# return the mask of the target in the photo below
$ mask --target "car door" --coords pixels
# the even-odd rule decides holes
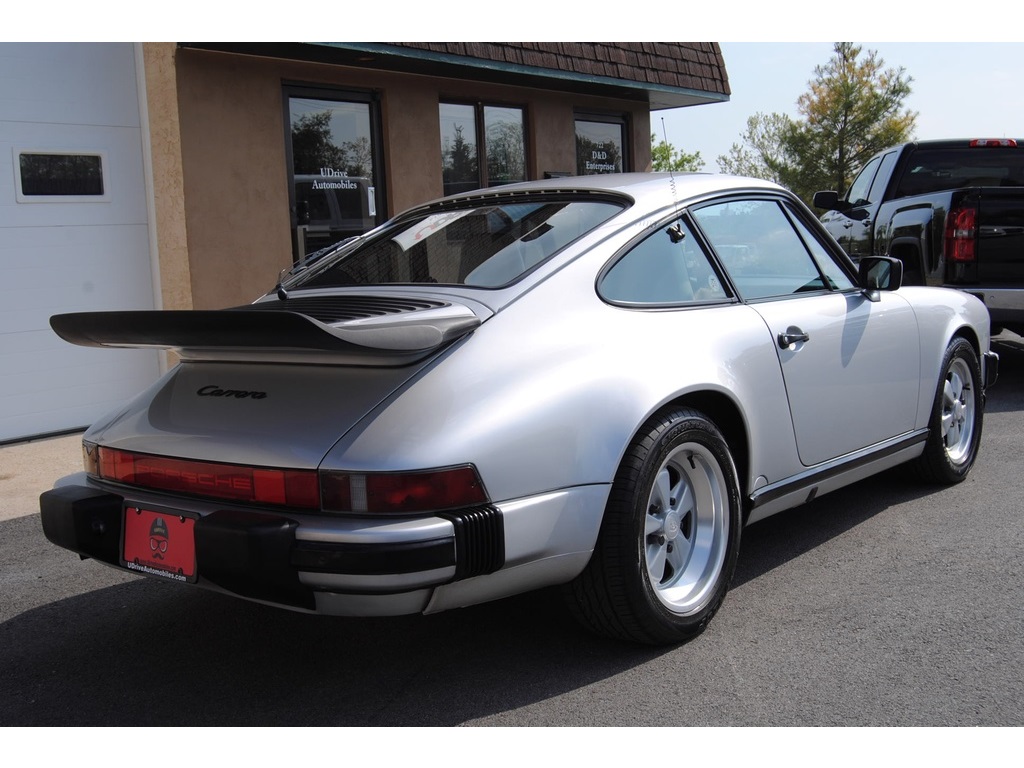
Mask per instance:
[[[919,344],[916,318],[910,305],[896,293],[883,292],[867,297],[824,244],[821,231],[810,225],[788,201],[766,197],[715,202],[693,210],[692,215],[718,255],[741,298],[757,311],[766,325],[766,342],[775,345],[784,380],[801,462],[809,467],[909,432],[914,427],[919,391]]]

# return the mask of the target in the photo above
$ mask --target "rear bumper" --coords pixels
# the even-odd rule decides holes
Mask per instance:
[[[989,312],[993,329],[1009,328],[1019,332],[1024,330],[1024,287],[970,287],[951,285],[947,287],[957,288],[975,296],[985,304]]]
[[[279,513],[242,509],[180,510],[195,517],[196,584],[250,599],[300,610],[317,611],[317,591],[342,592],[380,599],[359,601],[374,606],[365,612],[385,614],[421,611],[435,586],[499,571],[505,562],[504,528],[498,508],[486,505],[423,518],[373,520]],[[127,497],[83,482],[56,487],[40,496],[41,518],[44,534],[54,544],[118,568],[139,572],[122,559],[125,507],[132,506],[154,507],[174,514],[166,499]]]

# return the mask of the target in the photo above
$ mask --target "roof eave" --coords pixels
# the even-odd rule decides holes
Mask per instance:
[[[729,94],[706,90],[672,86],[450,54],[418,48],[409,48],[383,43],[361,42],[298,43],[178,43],[181,47],[248,55],[393,71],[440,77],[446,77],[570,92],[645,102],[653,110],[665,109],[729,101]]]

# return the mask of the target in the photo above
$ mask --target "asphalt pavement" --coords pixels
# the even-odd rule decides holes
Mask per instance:
[[[1001,376],[987,403],[980,460],[965,483],[943,488],[923,485],[899,467],[745,528],[735,579],[722,608],[704,633],[692,642],[669,648],[638,647],[589,635],[570,619],[553,589],[432,616],[356,619],[299,614],[126,573],[78,557],[49,543],[41,533],[34,497],[80,464],[77,435],[0,448],[0,491],[9,519],[0,520],[0,726],[263,726],[961,726],[991,726],[1013,735],[1024,723],[1024,518],[1021,513],[1024,418],[1024,344],[1015,339],[1000,342]],[[999,757],[987,745],[1001,734],[985,728],[979,748],[957,764]],[[927,730],[928,743],[939,744],[946,733]],[[712,735],[705,745],[721,751],[724,741]]]

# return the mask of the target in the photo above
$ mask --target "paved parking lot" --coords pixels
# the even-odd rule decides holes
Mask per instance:
[[[1024,517],[1020,500],[1024,482],[1024,348],[1016,337],[1000,344],[1002,376],[989,401],[981,459],[966,483],[945,490],[922,486],[897,469],[746,529],[734,587],[708,630],[693,642],[675,648],[641,648],[584,634],[565,614],[554,590],[434,616],[362,620],[299,615],[114,571],[49,545],[31,508],[0,523],[0,725],[481,725],[1024,726]],[[77,436],[52,441],[54,452],[71,448],[70,471],[78,469]],[[9,475],[8,448],[0,449],[3,473]]]

